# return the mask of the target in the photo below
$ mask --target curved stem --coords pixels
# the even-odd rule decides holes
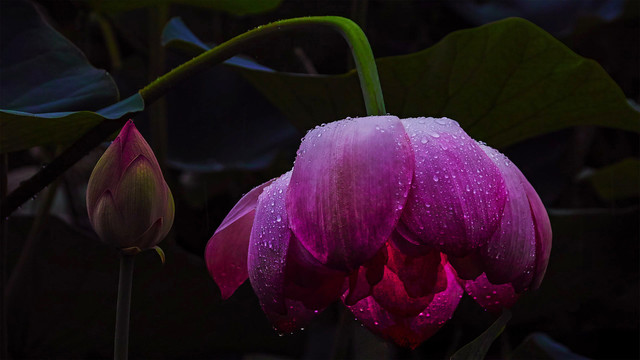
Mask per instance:
[[[126,360],[128,357],[128,346],[129,330],[130,310],[133,272],[134,266],[134,255],[121,254],[119,282],[118,291],[115,334],[114,349],[114,360]]]
[[[385,115],[386,111],[376,65],[370,45],[365,35],[358,25],[349,19],[333,16],[323,16],[288,19],[275,22],[261,26],[233,38],[179,66],[154,81],[139,92],[147,104],[152,102],[161,96],[174,86],[181,81],[205,70],[214,65],[224,61],[250,46],[259,43],[266,37],[287,31],[324,26],[340,32],[351,48],[363,95],[366,109],[368,115]]]

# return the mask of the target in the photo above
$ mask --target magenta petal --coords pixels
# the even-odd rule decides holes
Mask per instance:
[[[414,298],[424,297],[436,292],[440,292],[446,288],[446,276],[444,276],[440,253],[431,247],[430,251],[418,256],[410,256],[406,255],[390,243],[388,246],[388,259],[387,266],[391,271],[395,273],[404,286],[404,289],[409,297]]]
[[[540,286],[548,264],[552,243],[552,231],[550,221],[544,205],[536,192],[521,173],[523,185],[528,197],[535,226],[536,236],[536,256],[533,277],[530,288],[536,289]]]
[[[489,281],[484,273],[475,280],[462,280],[466,291],[475,301],[488,311],[492,313],[498,314],[505,308],[509,308],[514,305],[518,298],[518,296],[511,284],[507,284],[495,285],[489,282]]]
[[[247,262],[249,279],[265,313],[286,314],[284,293],[285,273],[286,260],[292,233],[289,226],[285,205],[285,195],[291,176],[291,172],[287,172],[278,178],[269,186],[265,188],[259,198],[255,213],[254,223],[251,233],[248,251],[248,258]]]
[[[283,314],[275,312],[265,312],[268,319],[276,330],[281,333],[290,333],[304,328],[321,310],[313,310],[306,308],[302,302],[290,299],[284,299],[284,307],[287,311]]]
[[[349,288],[344,300],[345,304],[349,305],[353,305],[364,298],[370,295],[374,286],[383,280],[385,266],[388,260],[387,247],[383,246],[376,254],[373,258],[368,261],[349,276]]]
[[[508,195],[499,229],[494,234],[485,246],[480,250],[480,255],[487,278],[494,284],[502,284],[514,281],[532,268],[536,258],[536,237],[533,220],[528,198],[522,183],[523,176],[519,170],[506,156],[487,146],[480,145],[500,170],[504,179]],[[517,284],[519,288],[529,287],[528,284]]]
[[[247,262],[247,255],[249,243],[258,197],[262,192],[273,180],[271,180],[253,189],[245,195],[239,201],[224,219],[207,244],[205,252],[206,263],[210,274],[220,288],[223,300],[229,298],[235,291],[248,277]]]
[[[160,167],[154,154],[152,149],[137,129],[131,119],[124,126],[114,142],[119,141],[121,144],[120,174],[122,174],[128,167],[131,162],[135,160],[135,157],[142,156],[149,160],[153,167],[159,171],[160,171]]]
[[[322,263],[337,270],[352,272],[373,256],[387,240],[398,221],[408,193],[413,172],[414,162],[409,140],[399,119],[392,116],[377,116],[336,121],[309,131],[305,137],[298,152],[287,196],[286,204],[293,232],[307,250]]]
[[[449,256],[447,258],[449,262],[453,267],[457,273],[458,277],[462,279],[469,280],[474,280],[483,273],[483,263],[480,255],[476,252],[463,257],[459,257]]]
[[[372,292],[372,296],[376,302],[391,314],[401,317],[411,317],[416,316],[423,311],[432,300],[433,293],[423,297],[414,298],[408,295],[401,279],[392,271],[387,267],[385,267],[384,276],[382,281],[373,287]]]
[[[305,307],[309,309],[318,310],[325,308],[340,297],[347,287],[346,282],[346,273],[337,271],[326,267],[322,265],[306,251],[296,238],[292,236],[290,240],[289,248],[286,261],[285,278],[285,285],[284,296],[288,299],[296,300],[302,302]]]
[[[447,289],[434,295],[430,303],[417,316],[409,317],[403,317],[392,314],[383,307],[371,296],[364,299],[349,308],[354,314],[357,319],[373,332],[402,346],[414,348],[437,332],[452,316],[463,294],[463,290],[456,280],[455,273],[447,263],[444,267],[447,280]]]
[[[407,238],[437,248],[448,255],[463,256],[484,245],[498,227],[506,199],[506,193],[501,173],[475,141],[466,134],[455,121],[445,118],[414,118],[402,120],[415,154],[415,172],[402,220],[406,227],[399,226],[398,231]]]

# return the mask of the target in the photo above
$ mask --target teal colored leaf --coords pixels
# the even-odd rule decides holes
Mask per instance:
[[[119,0],[89,0],[92,7],[99,12],[115,13],[133,10],[141,8],[172,4],[179,5],[188,5],[212,10],[225,12],[238,16],[263,13],[277,8],[283,0],[131,0],[127,1]]]
[[[497,339],[504,330],[508,322],[511,318],[511,312],[505,309],[500,317],[486,330],[474,340],[461,348],[449,359],[454,360],[481,360],[485,358],[485,356],[493,342]]]
[[[61,144],[67,144],[78,138],[101,122],[119,119],[127,115],[139,112],[144,109],[144,102],[141,96],[136,93],[130,97],[96,112],[87,111],[44,113],[38,114],[9,110],[0,110],[0,153],[22,150],[35,146]]]
[[[30,3],[21,1],[0,2],[0,77],[3,83],[0,92],[0,153],[20,150],[39,145],[66,144],[76,139],[103,120],[119,118],[129,113],[141,111],[144,107],[142,98],[137,94],[118,103],[118,90],[111,76],[106,71],[93,68],[79,49],[48,25]],[[95,112],[90,110],[102,109]]]
[[[611,165],[598,169],[588,178],[590,182],[600,197],[606,200],[612,200],[636,197],[640,196],[640,160],[636,158],[627,158]]]
[[[111,76],[104,70],[94,68],[78,48],[47,24],[33,6],[25,1],[2,1],[0,5],[0,76],[2,83],[0,90],[0,108],[35,113],[80,110],[95,110],[118,101],[118,90]]]
[[[596,62],[579,56],[539,27],[523,19],[510,18],[476,28],[454,32],[429,49],[412,54],[378,59],[377,63],[388,112],[401,117],[432,116],[446,116],[457,120],[470,135],[495,147],[504,147],[531,137],[577,125],[594,125],[626,130],[640,133],[640,114],[629,105],[619,87]],[[270,100],[299,128],[308,129],[316,125],[352,116],[365,116],[364,105],[355,71],[336,76],[322,76],[261,71],[246,67],[238,67],[244,76]],[[191,55],[207,49],[202,42],[196,41],[182,29],[167,45],[185,49],[190,42]],[[177,24],[171,21],[167,26],[169,30]]]
[[[193,34],[179,17],[173,17],[167,24],[163,30],[161,37],[162,45],[179,50],[189,55],[196,56],[206,50],[212,48],[203,42]],[[253,70],[259,70],[267,72],[274,72],[274,70],[260,64],[250,59],[245,58],[241,56],[234,56],[224,62],[225,64]]]
[[[552,360],[588,360],[588,358],[574,353],[565,346],[557,342],[545,333],[533,333],[526,338],[509,356],[509,359],[518,360],[541,360],[545,359]]]

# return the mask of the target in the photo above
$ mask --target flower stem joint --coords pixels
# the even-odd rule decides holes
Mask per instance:
[[[332,122],[309,131],[301,144],[292,170],[250,191],[233,208],[209,241],[205,253],[209,273],[220,287],[223,298],[228,298],[248,277],[268,318],[280,332],[288,332],[301,328],[334,300],[341,299],[358,320],[374,332],[401,345],[414,348],[431,336],[451,317],[465,292],[488,311],[497,312],[512,305],[524,290],[538,287],[545,273],[551,246],[551,229],[546,211],[534,189],[511,161],[497,151],[470,138],[455,121],[447,118],[420,118],[400,119],[394,116],[372,116]]]
[[[102,241],[119,249],[126,255],[133,255],[143,250],[154,248],[169,232],[174,220],[174,201],[170,190],[162,174],[159,164],[150,147],[130,119],[97,163],[90,177],[87,190],[87,208],[91,224]]]

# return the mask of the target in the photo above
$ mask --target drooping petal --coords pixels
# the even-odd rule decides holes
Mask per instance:
[[[487,146],[481,145],[483,149],[500,170],[504,179],[508,195],[499,229],[494,234],[480,252],[480,257],[483,265],[483,269],[489,281],[494,284],[502,284],[510,282],[522,277],[524,273],[532,268],[535,261],[536,251],[536,237],[531,209],[527,195],[522,182],[523,176],[517,167],[505,156],[494,149]],[[516,284],[517,288],[525,288],[530,285],[526,284]]]
[[[313,310],[322,310],[338,299],[346,291],[346,274],[323,266],[314,258],[304,248],[294,236],[290,240],[289,251],[287,255],[285,274],[285,285],[284,296],[288,299],[299,301],[308,309]]]
[[[407,238],[437,248],[448,255],[463,256],[484,245],[498,227],[506,199],[506,190],[499,170],[473,139],[468,136],[455,121],[445,118],[414,118],[402,120],[415,154],[415,172],[402,220],[406,227],[398,227],[398,231]]]
[[[287,208],[293,232],[307,250],[322,263],[337,270],[352,271],[374,256],[387,240],[397,223],[405,203],[413,173],[414,161],[408,138],[399,119],[392,116],[378,116],[337,121],[312,130],[305,136],[298,152],[287,197]]]
[[[383,280],[385,266],[388,260],[387,247],[383,246],[376,254],[373,258],[368,261],[355,271],[350,274],[349,279],[349,288],[344,299],[345,305],[353,305],[368,296],[370,296],[374,285]]]
[[[291,172],[287,172],[275,180],[272,184],[265,188],[259,198],[255,213],[254,223],[251,233],[248,251],[248,258],[247,263],[250,282],[256,294],[265,313],[287,314],[284,293],[286,260],[292,233],[290,229],[285,206],[285,194],[291,178]]]
[[[488,311],[495,314],[499,314],[503,309],[512,307],[518,299],[518,295],[511,284],[507,284],[493,285],[488,279],[484,273],[475,280],[462,280],[466,291],[475,301]]]
[[[284,306],[287,311],[283,314],[275,312],[266,312],[267,319],[268,319],[276,330],[281,333],[291,333],[295,331],[303,329],[321,310],[313,310],[306,308],[302,302],[290,299],[284,299]]]
[[[223,300],[229,298],[242,283],[248,278],[247,257],[249,243],[258,197],[266,186],[270,185],[273,179],[261,185],[256,187],[242,197],[225,218],[208,242],[205,251],[205,259],[209,273],[220,288]]]
[[[540,285],[545,274],[549,259],[552,243],[552,231],[549,218],[546,210],[541,200],[536,192],[521,173],[523,185],[528,197],[535,226],[536,236],[536,256],[533,277],[530,288],[537,289]]]
[[[408,296],[412,298],[418,298],[442,291],[446,288],[446,277],[443,272],[444,270],[441,264],[441,259],[440,252],[432,248],[428,251],[418,256],[410,256],[405,254],[396,247],[392,241],[387,245],[388,253],[388,259],[387,266],[398,278],[401,281]]]
[[[433,293],[423,297],[414,298],[408,295],[406,291],[403,283],[397,275],[387,267],[385,267],[383,280],[372,288],[372,296],[379,305],[391,314],[401,317],[411,317],[416,316],[424,310],[433,298]]]
[[[458,277],[465,280],[474,280],[483,273],[483,263],[480,255],[476,252],[467,255],[463,257],[459,257],[449,256],[447,258],[449,262],[457,272]]]
[[[463,289],[456,280],[455,273],[449,265],[445,263],[444,268],[447,280],[447,289],[434,295],[433,299],[417,316],[409,317],[403,317],[392,314],[383,307],[371,296],[364,299],[349,308],[354,314],[357,319],[373,332],[385,338],[393,341],[400,346],[414,348],[437,332],[452,316],[463,294]]]

